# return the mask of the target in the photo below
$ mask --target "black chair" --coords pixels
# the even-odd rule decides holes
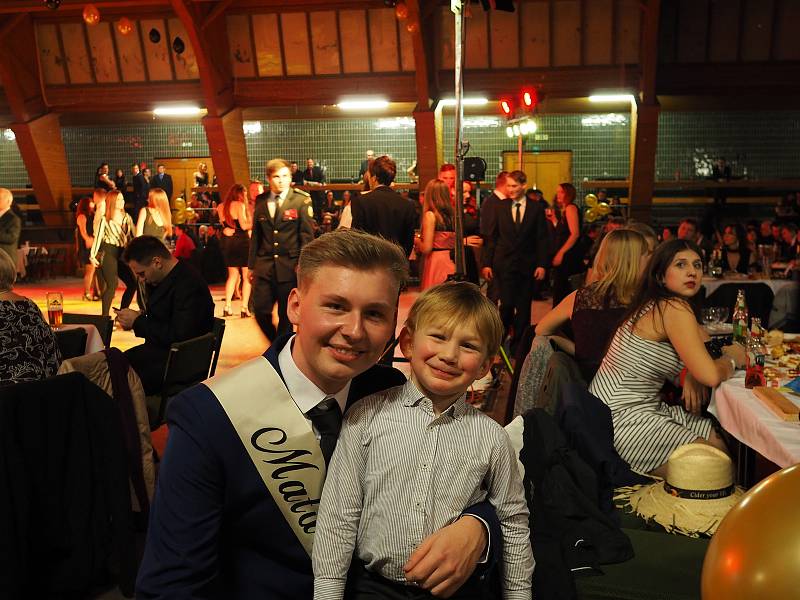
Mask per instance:
[[[87,332],[82,328],[70,329],[53,331],[58,345],[62,360],[73,358],[84,355],[86,350]]]
[[[63,313],[63,324],[90,324],[96,327],[99,333],[105,347],[107,348],[111,347],[111,338],[113,331],[114,321],[108,316],[71,313]]]
[[[147,397],[148,413],[151,431],[157,429],[163,422],[166,409],[169,399],[184,390],[205,380],[208,376],[211,366],[217,339],[214,333],[210,332],[204,335],[181,342],[176,342],[171,345],[167,360],[161,389],[158,395]]]
[[[769,316],[772,308],[774,295],[770,287],[763,283],[754,284],[748,283],[727,283],[722,285],[706,298],[703,306],[710,307],[721,306],[730,308],[729,318],[732,318],[734,307],[739,289],[743,289],[745,293],[745,299],[750,317],[759,317],[763,327],[768,327]]]
[[[221,349],[225,328],[225,323],[224,319],[215,317],[212,331],[215,337],[215,342],[213,350],[213,358],[208,376],[209,377],[214,377]]]

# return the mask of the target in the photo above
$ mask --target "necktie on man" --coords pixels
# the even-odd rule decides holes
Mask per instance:
[[[516,226],[519,226],[521,222],[521,202],[515,202],[514,206],[515,210],[514,222]]]
[[[331,397],[326,399],[311,410],[307,414],[320,436],[320,445],[326,465],[327,466],[334,451],[341,427],[342,419],[342,414],[338,402]]]

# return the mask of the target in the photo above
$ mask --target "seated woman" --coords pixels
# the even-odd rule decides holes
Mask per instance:
[[[541,320],[536,328],[536,335],[552,335],[557,344],[565,351],[574,356],[586,381],[591,381],[602,360],[609,342],[635,293],[640,275],[649,254],[648,244],[643,236],[634,231],[623,229],[612,231],[603,239],[595,259],[593,272],[595,281],[568,295]],[[575,341],[555,335],[567,321],[571,321]]]
[[[725,272],[729,272],[733,271],[738,273],[747,274],[751,263],[751,258],[755,258],[750,250],[744,228],[738,224],[730,224],[724,227],[722,237],[723,242],[721,251],[722,257],[722,267]]]
[[[7,253],[0,251],[0,386],[43,379],[56,375],[61,362],[61,358],[56,339],[51,329],[44,319],[40,310],[33,301],[12,291],[16,276],[16,266]]]
[[[618,453],[636,472],[664,476],[668,457],[679,446],[694,442],[708,443],[726,452],[725,442],[713,428],[711,419],[701,415],[709,394],[709,388],[719,385],[744,364],[745,354],[742,345],[725,346],[721,357],[715,360],[709,355],[704,344],[705,335],[700,326],[692,300],[700,288],[703,268],[699,247],[691,241],[676,239],[660,244],[651,257],[633,300],[589,388],[590,392],[602,400],[611,410],[614,429],[614,444]],[[687,371],[683,388],[683,406],[669,406],[660,401],[659,392],[666,380],[675,380],[685,367]]]

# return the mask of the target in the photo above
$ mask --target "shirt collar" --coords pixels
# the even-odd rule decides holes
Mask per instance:
[[[423,394],[410,378],[403,386],[402,397],[403,406],[409,407],[418,406],[421,402],[426,401],[426,404],[430,406],[431,412],[433,412],[432,402]],[[466,393],[464,393],[449,407],[439,416],[447,415],[454,419],[460,419],[466,413]]]
[[[343,414],[345,410],[351,383],[350,381],[336,394],[330,395],[321,390],[303,374],[297,366],[292,355],[292,348],[296,336],[292,336],[287,342],[279,354],[278,359],[279,367],[288,391],[298,408],[305,414],[314,408],[322,401],[331,396],[335,398]]]
[[[523,195],[523,196],[516,200],[512,200],[513,204],[519,203],[522,209],[526,207],[526,202],[527,198]]]
[[[497,197],[502,200],[507,199],[507,197],[503,192],[498,189],[495,189],[494,192]]]
[[[277,193],[271,192],[271,199],[274,201],[278,202],[282,201],[283,197],[284,196],[286,192]]]

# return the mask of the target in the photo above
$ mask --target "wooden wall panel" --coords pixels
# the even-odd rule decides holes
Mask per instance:
[[[142,48],[139,36],[140,23],[133,21],[133,30],[127,35],[121,35],[114,26],[114,31],[123,82],[141,82],[146,80],[142,52]]]
[[[441,45],[441,51],[440,58],[441,62],[440,69],[454,69],[454,18],[448,7],[441,7],[439,16],[440,20],[440,33],[439,42]]]
[[[678,5],[674,2],[662,3],[661,8],[659,34],[658,59],[660,63],[672,63],[676,62],[677,52],[678,18]]]
[[[61,52],[58,41],[57,25],[41,23],[36,26],[36,35],[39,52],[39,61],[44,81],[47,84],[57,85],[66,83],[66,77]]]
[[[549,8],[548,4],[543,2],[531,2],[529,3],[521,3],[519,7],[523,24],[522,29],[522,41],[521,54],[524,67],[545,67],[550,66],[550,42],[551,38]]]
[[[413,46],[413,41],[411,35],[407,30],[404,24],[400,23],[400,30],[401,62],[402,71],[415,71],[415,60]]]
[[[491,63],[493,68],[519,68],[519,11],[513,13],[502,11],[489,11],[490,24],[489,28],[490,32],[491,56]],[[530,24],[525,28],[534,29],[538,28],[537,24]]]
[[[708,25],[708,0],[680,0],[679,11],[677,61],[681,63],[691,63],[704,62],[706,58],[706,37]]]
[[[613,8],[614,0],[592,0],[583,4],[585,13],[582,20],[584,25],[584,34],[582,64],[587,65],[606,65],[613,64],[612,55],[612,40],[616,37],[613,22]]]
[[[255,61],[253,55],[250,31],[250,19],[248,15],[244,14],[227,15],[227,29],[230,52],[230,58],[234,77],[239,78],[257,77]]]
[[[553,19],[554,34],[551,38],[553,66],[575,66],[580,64],[581,23],[580,16],[580,4],[578,0],[558,0],[552,4],[554,12]]]
[[[73,84],[84,84],[93,83],[92,71],[89,57],[87,53],[86,42],[83,27],[83,21],[76,23],[59,23],[63,42],[65,56],[67,63],[70,81]]]
[[[617,16],[615,32],[616,36],[616,53],[614,59],[617,64],[638,64],[640,60],[641,28],[642,11],[640,7],[641,2],[637,0],[617,0]]]
[[[800,27],[800,2],[792,1],[784,1],[779,3],[779,13],[776,22],[776,29],[773,33],[775,37],[774,48],[774,59],[779,60],[791,60],[796,61],[800,60],[800,45],[797,38]]]
[[[170,45],[165,27],[164,21],[160,19],[142,20],[141,23],[145,55],[150,81],[166,81],[173,80],[173,75],[168,52],[171,52],[171,48],[168,49],[168,42]],[[160,38],[159,43],[152,43],[149,38],[149,33],[153,29],[159,32]]]
[[[283,73],[281,48],[277,14],[252,14],[253,35],[256,51],[256,57],[257,75],[261,77],[268,77],[281,76]]]
[[[472,16],[466,19],[466,30],[465,45],[466,51],[465,64],[465,68],[472,69],[489,69],[489,47],[487,31],[487,12],[476,8],[470,12]],[[454,20],[452,13],[450,18]]]
[[[338,74],[342,72],[339,58],[339,42],[336,25],[336,13],[332,11],[315,11],[310,13],[310,20],[312,47],[316,74]]]
[[[368,9],[370,45],[373,72],[398,72],[397,21],[393,9]]]
[[[745,8],[744,26],[741,37],[741,57],[743,61],[767,61],[770,57],[770,52],[773,6],[775,0],[747,0]]]
[[[91,61],[94,70],[97,83],[114,83],[119,82],[119,74],[117,70],[117,62],[112,41],[111,24],[106,21],[102,21],[94,26],[87,27],[87,32],[91,57]]]
[[[733,62],[738,60],[739,22],[740,0],[727,0],[723,2],[715,2],[712,6],[713,11],[710,26],[710,38],[708,42],[708,61],[713,62]]]
[[[366,24],[366,14],[364,10],[340,10],[339,15],[339,22],[342,41],[343,73],[369,73],[369,56],[366,50],[367,29]]]
[[[169,45],[174,65],[176,78],[179,80],[192,80],[199,79],[199,71],[194,50],[182,21],[177,18],[172,18],[168,20],[168,26],[170,36]],[[183,41],[186,49],[181,54],[177,54],[171,49],[173,40],[179,36]]]
[[[282,33],[283,47],[287,75],[308,75],[312,74],[308,34],[305,13],[282,13],[280,16]]]

